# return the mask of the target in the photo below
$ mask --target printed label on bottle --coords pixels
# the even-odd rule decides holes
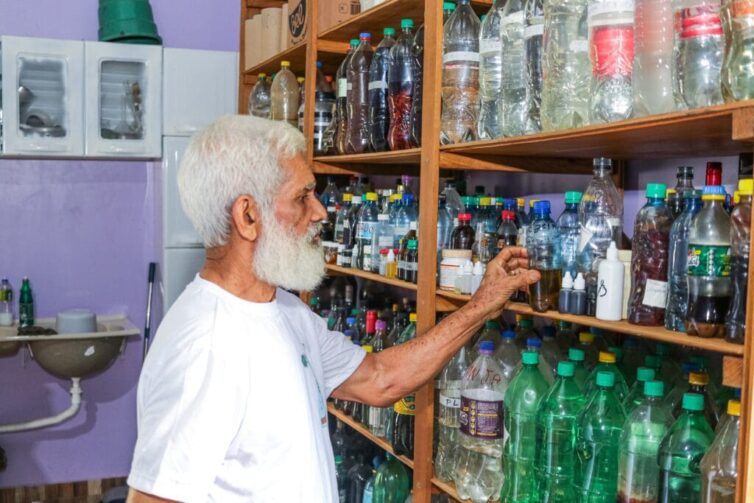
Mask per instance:
[[[690,244],[688,255],[688,275],[699,277],[703,276],[718,277],[730,277],[730,246],[700,245],[702,244]]]
[[[440,392],[439,398],[439,402],[441,406],[448,408],[458,409],[461,405],[461,399],[458,397],[449,397],[441,393]]]
[[[501,27],[511,24],[519,24],[523,25],[524,19],[524,11],[522,10],[501,18]]]
[[[347,79],[343,78],[337,80],[337,97],[340,98],[344,98],[347,96],[348,84]]]
[[[395,403],[393,408],[395,413],[403,415],[414,416],[415,414],[415,397],[413,394],[403,398],[399,401]]]
[[[633,24],[634,20],[634,10],[635,8],[633,0],[609,0],[601,2],[590,4],[588,8],[588,22],[590,27],[609,24],[614,26],[620,24]],[[604,21],[594,21],[593,18],[602,15],[608,15]],[[615,14],[626,14],[623,16],[618,16]],[[599,24],[593,24],[595,22]]]
[[[368,83],[368,90],[383,89],[387,89],[387,82],[383,80],[379,80],[375,81],[372,81]]]
[[[476,400],[463,396],[461,397],[460,424],[460,431],[465,434],[474,437],[489,439],[498,439],[503,437],[503,401],[490,401]]]
[[[393,236],[380,236],[378,240],[378,246],[380,249],[385,248],[392,248],[394,241]]]
[[[530,25],[525,27],[524,32],[524,39],[528,39],[537,36],[542,36],[544,32],[544,26],[542,18],[534,18],[540,20],[535,24]],[[531,20],[534,24],[534,19]]]
[[[459,51],[455,51],[444,54],[443,59],[443,63],[446,64],[456,62],[461,63],[465,62],[474,63],[479,63],[479,52]]]
[[[479,55],[486,55],[495,54],[499,53],[502,54],[502,41],[499,39],[496,40],[492,39],[484,39],[480,41],[480,48]]]
[[[351,82],[347,82],[347,91],[349,92],[353,90],[353,83]]]
[[[668,282],[650,279],[647,279],[642,304],[651,307],[664,309],[666,305],[668,286]]]
[[[337,211],[337,207],[335,206],[327,206],[327,212],[330,213],[335,213]]]
[[[626,26],[601,26],[595,25],[592,34],[591,48],[592,72],[594,76],[602,78],[613,76],[621,76],[630,77],[632,73],[634,56],[634,30],[632,25]]]

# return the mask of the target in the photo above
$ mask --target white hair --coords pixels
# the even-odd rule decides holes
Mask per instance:
[[[206,248],[226,245],[230,230],[230,210],[233,203],[239,196],[246,194],[251,196],[262,213],[272,211],[272,201],[284,180],[280,162],[305,151],[305,139],[299,131],[282,121],[274,121],[246,115],[227,115],[220,118],[192,137],[180,166],[177,177],[179,192],[183,209],[201,237]]]

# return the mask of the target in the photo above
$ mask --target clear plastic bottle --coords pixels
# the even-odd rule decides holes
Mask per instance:
[[[461,391],[463,376],[468,365],[465,348],[463,346],[456,355],[450,360],[441,373],[438,379],[438,441],[434,463],[434,472],[436,477],[444,481],[452,480],[455,472],[455,463],[458,450],[458,440],[459,418],[461,402]]]
[[[489,197],[480,197],[480,213],[473,226],[475,231],[475,241],[472,249],[475,259],[487,264],[494,256],[497,245],[497,229],[498,221],[494,206]]]
[[[656,376],[656,372],[655,369],[647,367],[639,367],[636,372],[636,381],[632,384],[628,394],[622,402],[627,414],[629,414],[644,401],[644,382],[655,380]]]
[[[505,379],[509,381],[514,377],[521,361],[521,353],[515,342],[515,332],[511,330],[504,330],[501,335],[501,341],[495,350],[494,356],[503,373]]]
[[[369,99],[368,95],[369,71],[373,55],[373,51],[371,47],[371,33],[361,32],[359,38],[360,44],[353,53],[346,68],[347,84],[347,108],[348,124],[346,137],[348,153],[362,153],[367,151],[369,147],[369,126],[368,121]]]
[[[257,77],[257,81],[251,91],[248,101],[248,113],[253,116],[270,119],[271,98],[270,89],[270,84],[265,73],[260,73]]]
[[[518,232],[515,225],[515,213],[509,210],[505,210],[501,212],[501,220],[496,232],[497,234],[497,238],[496,253],[498,253],[508,246],[516,246]]]
[[[579,127],[589,123],[589,97],[591,77],[591,68],[589,58],[587,11],[588,0],[550,0],[544,3],[544,32],[548,35],[544,38],[542,63],[543,81],[541,111],[542,128],[546,131]]]
[[[386,427],[389,408],[383,407],[370,406],[367,424],[370,431],[374,436],[383,437],[386,435]],[[373,353],[378,353],[392,346],[392,342],[389,338],[387,332],[387,324],[382,320],[377,320],[375,324],[375,334],[372,340]]]
[[[632,76],[634,96],[634,116],[640,117],[648,115],[672,112],[676,108],[673,93],[672,70],[674,35],[672,2],[667,0],[635,0],[634,65]]]
[[[559,293],[562,280],[561,259],[561,244],[559,232],[557,227],[550,217],[550,201],[538,201],[534,207],[534,218],[527,232],[527,241],[526,246],[529,258],[529,267],[538,270],[541,276],[540,280],[529,287],[529,301],[531,306],[535,311],[542,312],[552,309],[557,309]]]
[[[442,85],[442,106],[440,140],[442,144],[452,144],[476,140],[478,136],[477,130],[479,99],[479,43],[480,21],[470,5],[470,0],[460,0],[457,7],[445,24],[444,31]]]
[[[480,355],[467,370],[464,376],[461,393],[460,431],[459,442],[460,451],[454,479],[459,496],[463,499],[471,499],[473,503],[486,503],[490,497],[499,495],[503,482],[502,463],[504,425],[503,420],[503,400],[508,384],[503,375],[502,371],[492,356],[494,344],[486,342],[481,345]]]
[[[394,410],[392,428],[389,427],[389,438],[395,454],[402,455],[413,458],[415,414],[415,396],[413,393],[399,400],[392,409]],[[409,314],[409,323],[395,343],[397,345],[404,343],[415,338],[416,334],[416,322],[417,318],[416,313]]]
[[[578,272],[577,263],[577,254],[580,234],[578,208],[582,197],[581,192],[570,191],[565,193],[565,209],[558,218],[556,223],[560,234],[562,250],[562,271],[564,275],[567,271],[574,278]]]
[[[683,210],[684,206],[684,198],[686,193],[694,190],[693,182],[694,174],[694,168],[691,166],[679,166],[677,169],[676,176],[677,182],[673,194],[668,190],[667,199],[667,205],[670,210],[674,220],[679,217]]]
[[[754,34],[754,6],[750,0],[724,0],[722,9],[723,23],[725,30],[727,43],[725,58],[722,70],[722,92],[726,101],[734,101],[754,98],[754,71],[751,62],[754,57],[754,48],[751,43],[751,39]]]
[[[314,155],[326,155],[332,153],[332,139],[328,137],[328,132],[333,125],[335,113],[335,103],[336,101],[335,94],[331,92],[315,91],[314,121],[313,137],[314,147]]]
[[[502,73],[500,103],[500,112],[503,136],[520,136],[526,132],[527,114],[526,86],[527,82],[527,65],[524,38],[524,0],[508,0],[503,9],[500,26],[502,45]]]
[[[502,120],[500,113],[502,67],[502,57],[501,22],[504,0],[495,0],[481,25],[479,47],[479,87],[480,105],[478,131],[480,139],[490,139],[502,136]]]
[[[348,219],[351,209],[352,193],[344,193],[342,196],[342,204],[337,211],[334,232],[334,239],[337,243],[347,245],[346,238],[345,227],[351,224]]]
[[[720,0],[674,0],[675,32],[673,75],[675,99],[679,109],[690,109],[723,103],[721,77],[725,46],[725,42],[720,13]]]
[[[336,110],[334,134],[334,143],[335,151],[340,155],[348,153],[348,80],[347,71],[354,52],[360,43],[358,39],[351,39],[349,49],[341,64],[338,68],[336,74]]]
[[[665,184],[647,184],[646,191],[647,202],[636,217],[632,242],[631,287],[628,318],[629,323],[648,326],[662,326],[664,322],[668,287],[668,250],[669,236],[672,224],[672,217],[664,202],[666,190]]]
[[[592,370],[587,379],[584,389],[584,393],[588,398],[597,388],[597,377],[600,372],[610,372],[615,374],[614,388],[619,400],[623,401],[629,395],[629,387],[623,374],[617,366],[617,356],[614,352],[600,351],[598,358],[598,363]]]
[[[750,248],[752,195],[754,184],[751,179],[744,179],[739,181],[739,203],[735,206],[731,215],[731,258],[730,273],[732,292],[729,310],[726,317],[725,336],[727,341],[740,344],[744,344],[746,329],[746,318],[747,290],[749,275],[748,269]]]
[[[725,201],[725,192],[722,186],[705,186],[702,198],[704,206],[694,219],[689,232],[688,279],[689,300],[686,322],[687,333],[704,337],[723,337],[725,318],[729,307],[731,291],[730,268],[730,220],[723,206]]]
[[[409,19],[401,19],[401,34],[396,43],[390,51],[390,61],[388,75],[388,88],[390,120],[390,125],[388,133],[388,143],[391,150],[407,149],[415,146],[411,133],[411,112],[420,70],[414,50],[413,20]]]
[[[395,28],[384,28],[382,40],[376,49],[369,70],[369,78],[368,89],[369,105],[368,114],[370,146],[372,151],[384,151],[388,149],[387,134],[390,123],[388,108],[388,70],[390,63],[390,52],[395,43]]]
[[[526,122],[525,133],[535,133],[541,130],[540,112],[542,85],[542,67],[544,20],[544,11],[543,0],[526,0],[524,7],[524,59],[526,67]]]
[[[366,195],[366,202],[361,207],[358,217],[358,222],[356,228],[356,232],[359,257],[358,263],[360,268],[366,271],[371,271],[373,260],[378,260],[378,257],[372,257],[372,237],[374,233],[374,229],[377,225],[378,221],[377,194],[369,191]]]
[[[271,99],[270,117],[272,120],[285,121],[294,127],[297,127],[298,117],[299,86],[294,75],[290,70],[290,61],[281,61],[281,69],[277,73],[272,83],[270,91]]]
[[[595,346],[594,334],[588,331],[583,331],[582,329],[578,336],[579,341],[577,347],[583,351],[585,356],[584,363],[585,367],[590,371],[597,363],[600,351],[596,345]]]
[[[305,109],[305,81],[304,77],[297,77],[297,82],[299,86],[299,97],[298,102],[299,104],[297,114],[297,126],[299,130],[302,134],[304,129]]]
[[[736,499],[736,486],[738,475],[737,458],[740,428],[740,412],[741,406],[739,400],[729,400],[727,407],[727,412],[729,419],[717,433],[712,445],[702,459],[700,466],[702,477],[701,503],[734,503]]]
[[[688,238],[691,225],[695,216],[701,209],[701,191],[695,190],[685,194],[684,212],[673,222],[669,237],[668,260],[668,292],[664,325],[666,329],[682,332],[686,331],[685,323],[688,303],[687,265],[688,259]]]

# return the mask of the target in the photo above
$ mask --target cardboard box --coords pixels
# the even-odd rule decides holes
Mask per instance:
[[[290,0],[288,3],[288,18],[289,46],[295,45],[305,39],[306,35],[307,17],[307,0]]]
[[[320,33],[325,30],[330,28],[346,20],[355,15],[360,13],[360,4],[359,0],[326,0],[319,2],[318,13],[318,29]]]

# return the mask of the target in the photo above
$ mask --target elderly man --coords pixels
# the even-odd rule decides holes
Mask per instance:
[[[192,139],[180,168],[178,180],[183,207],[204,241],[208,256],[202,270],[174,303],[160,326],[141,374],[138,390],[138,436],[129,480],[131,502],[183,501],[190,502],[338,502],[336,480],[325,402],[330,397],[388,407],[432,378],[486,320],[498,316],[513,292],[538,280],[538,272],[528,271],[525,250],[508,248],[490,263],[479,291],[466,306],[449,316],[422,337],[376,354],[367,354],[339,333],[328,331],[326,324],[288,290],[313,291],[324,274],[324,259],[318,239],[319,223],[327,216],[315,193],[315,178],[303,155],[305,143],[301,133],[282,123],[245,116],[224,116]]]

